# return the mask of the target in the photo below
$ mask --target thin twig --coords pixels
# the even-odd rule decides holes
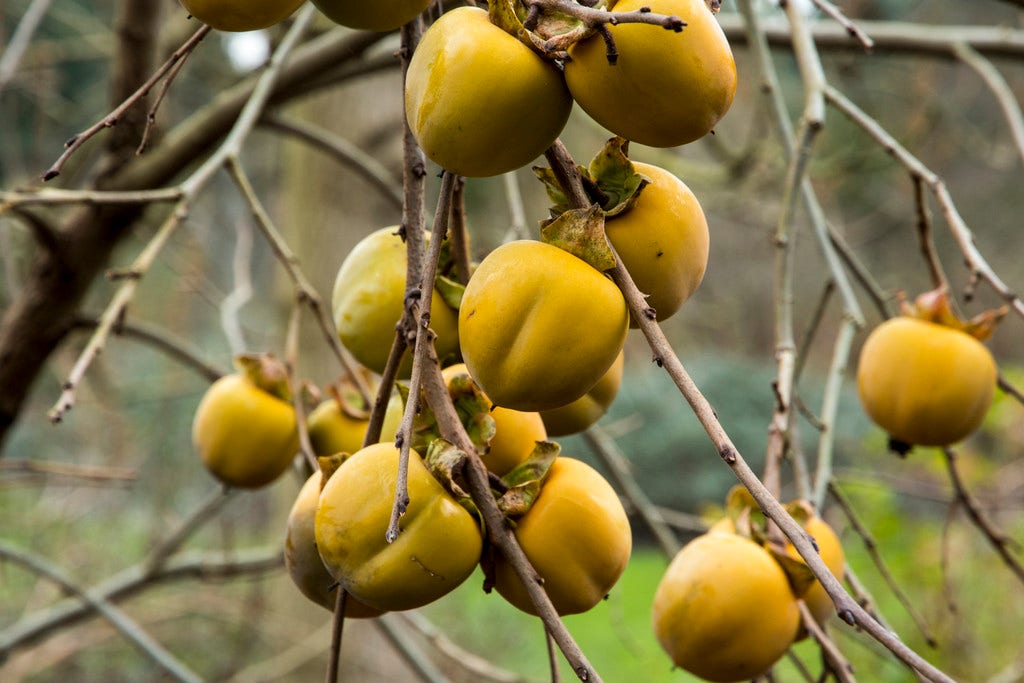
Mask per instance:
[[[775,320],[775,352],[778,370],[774,386],[777,399],[770,424],[763,481],[768,490],[777,496],[781,488],[781,465],[790,437],[796,356],[793,326],[795,251],[796,227],[793,220],[798,196],[802,190],[814,142],[823,126],[825,110],[822,90],[826,81],[819,56],[800,9],[793,3],[787,3],[785,9],[792,28],[793,48],[804,84],[805,102],[798,129],[787,146],[789,158],[783,195],[782,210],[777,222],[775,236],[776,253],[774,282]]]
[[[401,192],[395,189],[397,182],[392,173],[376,159],[342,137],[313,124],[274,112],[264,114],[261,120],[261,124],[289,134],[308,143],[314,148],[328,153],[341,163],[357,172],[379,190],[382,196],[396,208],[401,209],[403,200]]]
[[[67,462],[59,462],[43,460],[17,459],[6,458],[0,461],[0,472],[19,474],[42,475],[48,479],[52,476],[69,478],[80,482],[84,481],[106,483],[129,483],[138,480],[138,474],[136,470],[128,468]]]
[[[510,225],[503,238],[503,242],[529,237],[529,230],[527,226],[526,213],[521,191],[519,187],[517,174],[513,171],[503,174],[503,184],[509,215]]]
[[[1024,162],[1024,114],[1022,114],[1021,106],[1008,83],[992,62],[966,43],[961,42],[954,45],[954,52],[960,60],[978,74],[994,96],[1005,118],[1019,155],[1022,162]]]
[[[140,142],[136,150],[136,156],[145,153],[148,148],[152,133],[156,125],[156,117],[160,107],[170,90],[172,84],[183,68],[191,50],[178,61],[171,68],[162,82],[152,105],[147,113],[146,122]]]
[[[912,176],[917,217],[917,229],[920,248],[927,264],[931,278],[933,287],[948,289],[949,283],[944,271],[934,243],[931,217],[928,206],[924,182],[920,176]]]
[[[455,265],[457,277],[457,281],[464,285],[468,283],[472,269],[471,262],[469,233],[466,218],[465,195],[465,178],[457,177],[454,183],[448,233],[450,240],[450,249]]]
[[[937,642],[925,621],[900,587],[882,556],[874,537],[861,521],[850,501],[833,480],[829,484],[829,492],[845,514],[855,532],[860,537],[878,572],[907,613],[912,619],[930,647],[937,647]]]
[[[354,383],[366,405],[370,404],[373,393],[369,387],[364,376],[358,371],[355,363],[341,345],[324,305],[321,297],[302,270],[298,258],[282,235],[262,203],[237,156],[230,156],[225,162],[228,170],[257,221],[258,226],[288,275],[295,289],[297,300],[309,307],[313,315],[336,358],[346,374]]]
[[[300,452],[303,459],[311,472],[316,472],[319,468],[318,460],[309,436],[305,406],[305,397],[298,376],[299,341],[301,313],[301,302],[296,301],[292,308],[287,326],[285,346],[285,365],[291,396],[291,401],[295,412]]]
[[[638,483],[630,470],[628,461],[611,436],[600,425],[594,424],[583,432],[583,437],[594,452],[604,464],[616,486],[629,501],[654,536],[663,553],[670,559],[675,556],[681,546],[673,531]]]
[[[222,486],[218,486],[165,538],[152,550],[141,566],[145,567],[146,574],[153,575],[160,572],[168,561],[194,534],[199,529],[216,515],[236,494],[237,490]]]
[[[1024,581],[1024,567],[1020,561],[1011,551],[1011,546],[1019,548],[1012,538],[997,528],[984,512],[965,486],[956,463],[956,452],[951,448],[944,448],[943,451],[950,478],[956,497],[962,504],[974,524],[990,542],[1003,561],[1019,580]]]
[[[822,426],[818,441],[813,501],[816,510],[822,510],[832,476],[834,446],[840,396],[854,338],[857,332],[857,325],[846,316],[840,323],[833,349],[832,359],[829,367],[819,419]]]
[[[0,192],[0,214],[14,207],[33,205],[44,205],[48,206],[78,204],[97,206],[119,204],[146,204],[179,201],[183,195],[181,188],[163,188],[147,190],[129,191],[79,190],[49,188],[30,188],[22,190]]]
[[[184,552],[170,559],[154,571],[147,560],[120,572],[86,591],[96,600],[110,603],[125,599],[162,584],[186,579],[217,580],[260,574],[278,570],[283,566],[283,556],[279,546],[269,549],[245,550],[232,550],[228,558],[224,552]],[[91,615],[95,610],[94,603],[73,598],[24,617],[0,632],[0,661],[14,651],[37,642],[51,633],[74,624]]]
[[[142,99],[147,96],[153,86],[172,70],[178,61],[186,57],[211,30],[209,26],[203,25],[141,86],[111,112],[88,128],[75,135],[65,143],[65,150],[42,176],[43,181],[52,180],[60,174],[67,160],[87,141],[101,131],[116,125],[125,112]]]
[[[140,340],[195,371],[210,382],[215,381],[225,374],[225,371],[216,367],[201,357],[201,352],[188,342],[173,335],[170,331],[148,323],[122,321],[112,330],[115,335]],[[83,316],[75,319],[72,327],[82,329],[94,329],[101,323],[97,317]]]
[[[550,683],[560,683],[561,679],[558,656],[558,652],[556,643],[545,627],[544,633],[544,637],[549,665]]]
[[[374,620],[374,624],[388,640],[414,672],[419,679],[427,683],[448,683],[449,679],[419,647],[415,645],[410,636],[408,624],[399,620],[398,614],[385,614]]]
[[[836,645],[828,636],[823,627],[818,624],[804,600],[798,601],[802,623],[810,635],[819,645],[829,669],[834,675],[838,683],[854,683],[853,668]]]
[[[433,284],[437,273],[438,262],[451,211],[452,199],[456,176],[445,170],[443,176],[433,226],[429,255],[425,259],[417,288],[421,295],[412,298],[410,314],[414,319],[416,326],[416,335],[413,359],[413,365],[409,388],[409,402],[406,407],[402,422],[399,464],[391,517],[385,537],[389,543],[397,539],[400,532],[399,523],[409,503],[408,480],[408,469],[412,424],[418,408],[422,369],[428,345],[432,345],[433,335],[429,328],[432,299]]]
[[[148,634],[145,629],[121,610],[108,601],[93,595],[79,587],[77,583],[56,566],[28,552],[0,539],[0,557],[20,565],[30,571],[55,583],[65,591],[73,595],[99,613],[119,631],[124,637],[174,678],[185,683],[201,683],[203,679]]]
[[[855,23],[845,16],[841,10],[828,0],[812,0],[813,4],[837,23],[844,28],[849,35],[861,43],[865,50],[870,52],[874,46],[874,41]]]
[[[919,176],[936,197],[950,230],[972,273],[976,273],[1024,319],[1024,300],[1004,283],[987,262],[976,246],[972,232],[960,214],[942,178],[932,171],[897,141],[876,121],[835,88],[828,86],[825,91],[826,99],[888,152],[914,176]]]
[[[348,593],[342,586],[338,585],[335,590],[337,591],[333,613],[332,628],[326,673],[325,683],[337,683],[341,657],[341,647],[344,630],[346,605],[348,597]]]
[[[222,300],[219,308],[221,326],[233,355],[239,355],[248,349],[239,316],[240,310],[253,296],[252,275],[252,260],[253,232],[250,222],[241,218],[235,221],[235,243],[231,263],[234,286],[230,293]]]
[[[110,334],[123,319],[128,306],[133,299],[139,283],[155,261],[160,252],[185,217],[186,204],[183,200],[167,218],[153,237],[131,265],[109,304],[101,316],[94,332],[76,361],[63,385],[62,392],[48,414],[49,419],[55,423],[61,422],[64,416],[74,405],[77,389],[89,367],[105,346]]]
[[[862,20],[857,23],[865,33],[870,34],[874,43],[874,53],[911,54],[918,56],[955,59],[956,44],[965,43],[983,54],[1020,60],[1024,55],[1024,30],[1007,26],[947,25],[923,24],[904,22]],[[864,48],[859,42],[850,40],[849,33],[835,22],[814,22],[809,28],[819,50],[854,50],[861,54]],[[765,39],[773,46],[786,47],[791,44],[791,27],[785,20],[764,17],[760,22]],[[748,43],[751,35],[744,29],[745,20],[734,14],[720,14],[717,19],[731,44],[736,46]]]
[[[517,673],[499,668],[488,660],[463,648],[446,636],[444,632],[432,623],[419,611],[412,610],[393,614],[388,616],[403,621],[421,637],[431,644],[436,652],[442,655],[453,666],[468,673],[476,681],[489,681],[493,683],[529,683],[529,679]]]

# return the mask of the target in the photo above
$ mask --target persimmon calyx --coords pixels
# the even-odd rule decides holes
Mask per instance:
[[[289,382],[287,369],[283,363],[270,353],[248,353],[237,355],[234,359],[234,365],[247,379],[260,389],[284,401],[290,401],[292,396]]]
[[[912,303],[906,300],[906,294],[902,291],[898,293],[900,314],[959,330],[981,341],[990,338],[998,324],[1009,311],[1009,307],[1005,305],[997,309],[985,311],[967,320],[962,319],[953,309],[948,291],[944,285],[935,289],[919,294]]]

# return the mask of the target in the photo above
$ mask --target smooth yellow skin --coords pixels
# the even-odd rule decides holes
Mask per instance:
[[[624,571],[631,555],[632,539],[628,518],[613,488],[596,470],[580,460],[559,456],[554,462],[539,494],[529,512],[515,520],[515,535],[532,566],[544,580],[544,588],[560,616],[589,611],[608,594]],[[498,558],[495,569],[495,589],[509,602],[526,613],[537,614],[526,590],[512,568],[503,558]]]
[[[612,281],[583,261],[554,246],[535,241],[526,240],[507,243],[492,251],[478,266],[466,288],[459,315],[459,332],[464,360],[473,378],[496,405],[523,411],[541,411],[563,406],[581,397],[599,381],[621,352],[628,330],[629,314],[623,296]]]
[[[315,514],[321,487],[321,472],[316,472],[306,480],[293,504],[287,520],[284,557],[287,571],[293,582],[309,600],[333,612],[337,598],[336,582],[324,565],[317,550],[314,533],[315,523]],[[346,597],[345,618],[366,618],[380,615],[382,611],[366,606],[351,596]]]
[[[617,395],[622,382],[624,367],[624,352],[620,353],[610,368],[586,394],[565,406],[543,411],[540,414],[549,436],[564,436],[579,433],[594,424],[605,414]]]
[[[704,679],[718,683],[731,683],[751,680],[772,666],[790,648],[799,627],[799,609],[783,570],[767,551],[752,541],[734,534],[712,532],[698,537],[686,545],[673,559],[656,590],[652,610],[653,628],[658,641],[676,665]]]
[[[675,314],[701,283],[707,266],[709,247],[709,232],[704,212],[692,191],[673,174],[659,167],[639,162],[633,162],[637,171],[652,181],[642,191],[632,209],[606,221],[606,234],[641,292],[648,295],[647,303],[656,310],[657,320],[661,321]]]
[[[379,374],[383,372],[395,335],[395,326],[403,314],[407,263],[406,243],[397,235],[398,225],[375,231],[360,241],[345,258],[338,272],[333,289],[332,304],[333,315],[340,341],[361,364]],[[440,359],[455,356],[458,351],[457,313],[447,306],[435,288],[432,292],[430,328],[437,334],[435,348]],[[412,355],[407,349],[399,373],[402,378],[411,374]]]
[[[638,143],[655,147],[671,147],[692,142],[710,132],[731,106],[737,85],[736,67],[727,39],[704,0],[622,0],[614,5],[615,12],[626,12],[648,7],[655,13],[678,16],[688,23],[682,33],[674,33],[658,26],[632,23],[609,26],[619,54],[616,65],[608,65],[605,41],[597,34],[571,47],[564,71],[566,81],[574,99],[595,121],[613,133]]]
[[[241,374],[230,374],[219,379],[210,386],[198,405],[194,418],[192,431],[193,443],[206,467],[218,480],[229,486],[245,488],[258,488],[272,482],[288,468],[299,448],[295,414],[292,405],[259,388]]]
[[[980,425],[992,401],[997,379],[997,367],[988,349],[975,338],[959,330],[910,317],[897,317],[884,322],[873,330],[862,347],[857,374],[857,385],[862,405],[871,419],[895,439],[910,445],[931,446],[946,446],[964,439]]]
[[[431,160],[455,174],[472,177],[493,176],[522,167],[541,155],[555,140],[567,121],[573,103],[559,70],[515,38],[491,23],[485,10],[473,7],[460,7],[447,12],[426,31],[409,64],[405,92],[406,116],[410,127],[424,152]]]
[[[375,31],[389,31],[400,27],[418,16],[430,4],[430,0],[374,0],[370,2],[363,0],[311,0],[313,4],[325,15],[338,24],[352,28]]]
[[[460,585],[473,571],[480,558],[482,542],[479,526],[472,516],[453,499],[431,475],[416,452],[410,451],[408,484],[410,503],[401,521],[401,532],[393,544],[385,541],[393,504],[400,451],[391,444],[376,444],[358,451],[332,475],[322,490],[315,517],[315,538],[320,555],[329,571],[351,595],[369,606],[390,611],[413,609],[434,601]]]
[[[495,423],[495,432],[489,444],[488,450],[480,456],[488,470],[500,477],[506,474],[522,462],[532,453],[538,441],[547,440],[547,433],[539,412],[523,412],[491,405],[490,414]],[[463,362],[444,369],[442,374],[447,384],[460,375],[470,376],[468,369]]]
[[[804,527],[807,532],[813,537],[818,547],[820,557],[830,571],[837,579],[842,580],[845,569],[845,554],[837,536],[831,527],[821,517],[812,517]],[[822,586],[816,579],[802,598],[814,617],[819,624],[823,624],[831,614],[835,613],[834,603]],[[786,553],[795,558],[800,558],[799,554],[791,543],[787,543]]]
[[[195,18],[217,30],[233,32],[250,31],[269,27],[289,17],[303,4],[305,0],[179,0],[180,4]]]
[[[354,453],[362,448],[369,420],[354,418],[346,414],[339,408],[336,400],[332,398],[320,403],[310,414],[308,420],[308,432],[314,453],[318,456],[327,456],[339,453]],[[389,400],[381,430],[381,442],[393,442],[401,422],[403,410],[401,398],[396,394]]]

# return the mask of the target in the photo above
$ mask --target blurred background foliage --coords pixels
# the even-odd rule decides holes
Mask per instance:
[[[69,419],[54,428],[45,416],[88,333],[83,330],[53,355],[0,458],[0,538],[47,558],[88,587],[144,560],[155,545],[218,490],[191,448],[189,422],[207,380],[142,343],[117,336],[88,374]],[[826,513],[843,538],[851,567],[876,598],[882,612],[913,647],[963,681],[1024,681],[1020,634],[1024,595],[1021,585],[957,508],[940,454],[923,449],[902,460],[887,452],[884,436],[866,420],[848,381],[836,430],[836,480],[936,643],[933,648],[887,587],[861,539],[834,505]],[[708,274],[698,294],[664,328],[745,458],[760,469],[773,402],[772,242],[786,168],[744,45],[735,47],[741,85],[735,104],[715,135],[675,151],[633,147],[633,157],[670,168],[696,192],[708,216],[713,243]],[[950,60],[899,53],[824,52],[827,77],[945,179],[984,256],[1016,292],[1023,290],[1021,164],[992,96],[973,72]],[[125,610],[208,680],[306,680],[323,676],[329,615],[300,597],[280,568],[242,580],[170,582],[122,603]],[[60,152],[63,141],[107,112],[113,0],[55,1],[14,78],[0,96],[0,187],[31,185]],[[247,141],[243,161],[314,285],[327,297],[341,259],[362,235],[400,220],[400,210],[357,173],[292,137],[262,127]],[[889,295],[929,288],[928,268],[918,252],[912,182],[905,171],[838,113],[830,110],[810,172],[829,219]],[[247,208],[224,176],[206,191],[139,290],[131,321],[158,324],[225,372],[233,354],[221,323],[221,302],[236,285],[232,265],[239,240],[254,230]],[[696,515],[718,505],[735,480],[639,336],[630,336],[624,389],[604,422],[628,457],[642,486],[658,505]],[[566,623],[607,681],[689,680],[657,649],[647,621],[651,594],[665,564],[637,525],[636,560],[606,604]],[[401,181],[401,76],[393,67],[290,102],[278,113],[323,127],[371,155]],[[153,667],[101,620],[92,619],[56,632],[0,662],[0,680],[159,681]],[[546,679],[541,626],[481,590],[476,576],[454,595],[422,611],[456,643],[532,680]],[[1024,540],[1024,422],[1020,403],[1000,394],[983,430],[959,450],[959,465],[968,485],[1010,539]],[[300,482],[296,475],[261,491],[234,495],[185,548],[228,558],[281,543],[285,516]],[[213,33],[190,59],[158,114],[161,133],[200,108],[253,67],[231,59],[239,38]],[[265,242],[256,237],[249,260],[255,292],[239,314],[247,348],[282,353],[291,291]],[[1021,26],[1021,12],[1007,3],[848,0],[842,7],[851,17],[905,22]],[[349,623],[345,642],[345,680],[395,681],[414,675],[386,649],[387,637],[371,623]],[[60,590],[13,565],[0,563],[0,645],[19,623],[60,599]],[[501,178],[467,183],[468,218],[477,257],[508,237],[512,219]],[[11,301],[33,252],[32,239],[19,221],[0,215],[0,307]],[[871,641],[839,626],[831,630],[864,681],[909,681],[915,678]],[[807,327],[828,276],[817,247],[806,230],[798,237],[797,325]],[[839,314],[834,304],[826,311],[799,386],[800,399],[815,412]],[[1024,321],[1011,315],[989,343],[1005,374],[1024,384]],[[337,372],[318,332],[310,324],[303,333],[299,373],[324,386]],[[587,161],[608,135],[576,109],[563,138],[576,160]],[[530,235],[547,211],[542,188],[527,168],[516,174]],[[957,293],[968,283],[961,255],[937,220],[936,244]],[[174,0],[158,0],[166,5],[165,52],[169,53],[195,28]],[[112,267],[130,263],[162,216],[153,210],[115,252]],[[74,157],[58,184],[75,188],[91,175],[98,145],[93,140]],[[774,51],[794,117],[802,105],[798,71],[787,52]],[[0,42],[6,42],[29,0],[0,2]],[[1015,93],[1024,93],[1024,63],[1008,58],[994,60]],[[96,281],[83,310],[93,316],[108,303],[114,284]],[[93,476],[32,471],[20,463],[88,465]],[[587,443],[575,436],[562,441],[565,454],[591,459]],[[975,313],[998,303],[983,286],[965,312]],[[452,680],[482,680],[434,655]],[[819,655],[807,642],[796,649],[812,669]],[[800,434],[811,453],[818,434],[805,422]],[[393,36],[372,49],[383,56],[398,47]],[[798,680],[785,663],[778,679]],[[872,326],[882,315],[866,304]],[[427,197],[436,196],[437,180],[431,176]],[[279,28],[260,34],[273,44]]]

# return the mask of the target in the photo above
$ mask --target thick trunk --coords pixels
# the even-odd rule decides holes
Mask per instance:
[[[85,207],[71,213],[56,234],[57,251],[41,249],[18,295],[0,319],[0,455],[4,439],[16,421],[34,381],[49,356],[71,328],[86,291],[108,262],[111,252],[143,207]],[[111,190],[134,190],[160,187],[168,183],[227,133],[253,88],[252,78],[229,90],[172,131],[143,157],[133,157],[146,113],[145,105],[139,106],[134,133],[124,134],[130,126],[119,124],[108,143],[109,172],[101,177],[101,188]],[[276,96],[277,101],[306,92],[309,88],[329,85],[332,71],[358,57],[382,37],[378,33],[334,33],[315,40],[297,51],[279,79]],[[119,60],[114,72],[114,99],[126,97],[155,70],[150,56],[143,65],[139,52],[154,53],[157,26],[151,15],[160,4],[150,0],[126,0],[118,22],[121,49],[135,56]],[[141,63],[127,65],[134,58]]]

